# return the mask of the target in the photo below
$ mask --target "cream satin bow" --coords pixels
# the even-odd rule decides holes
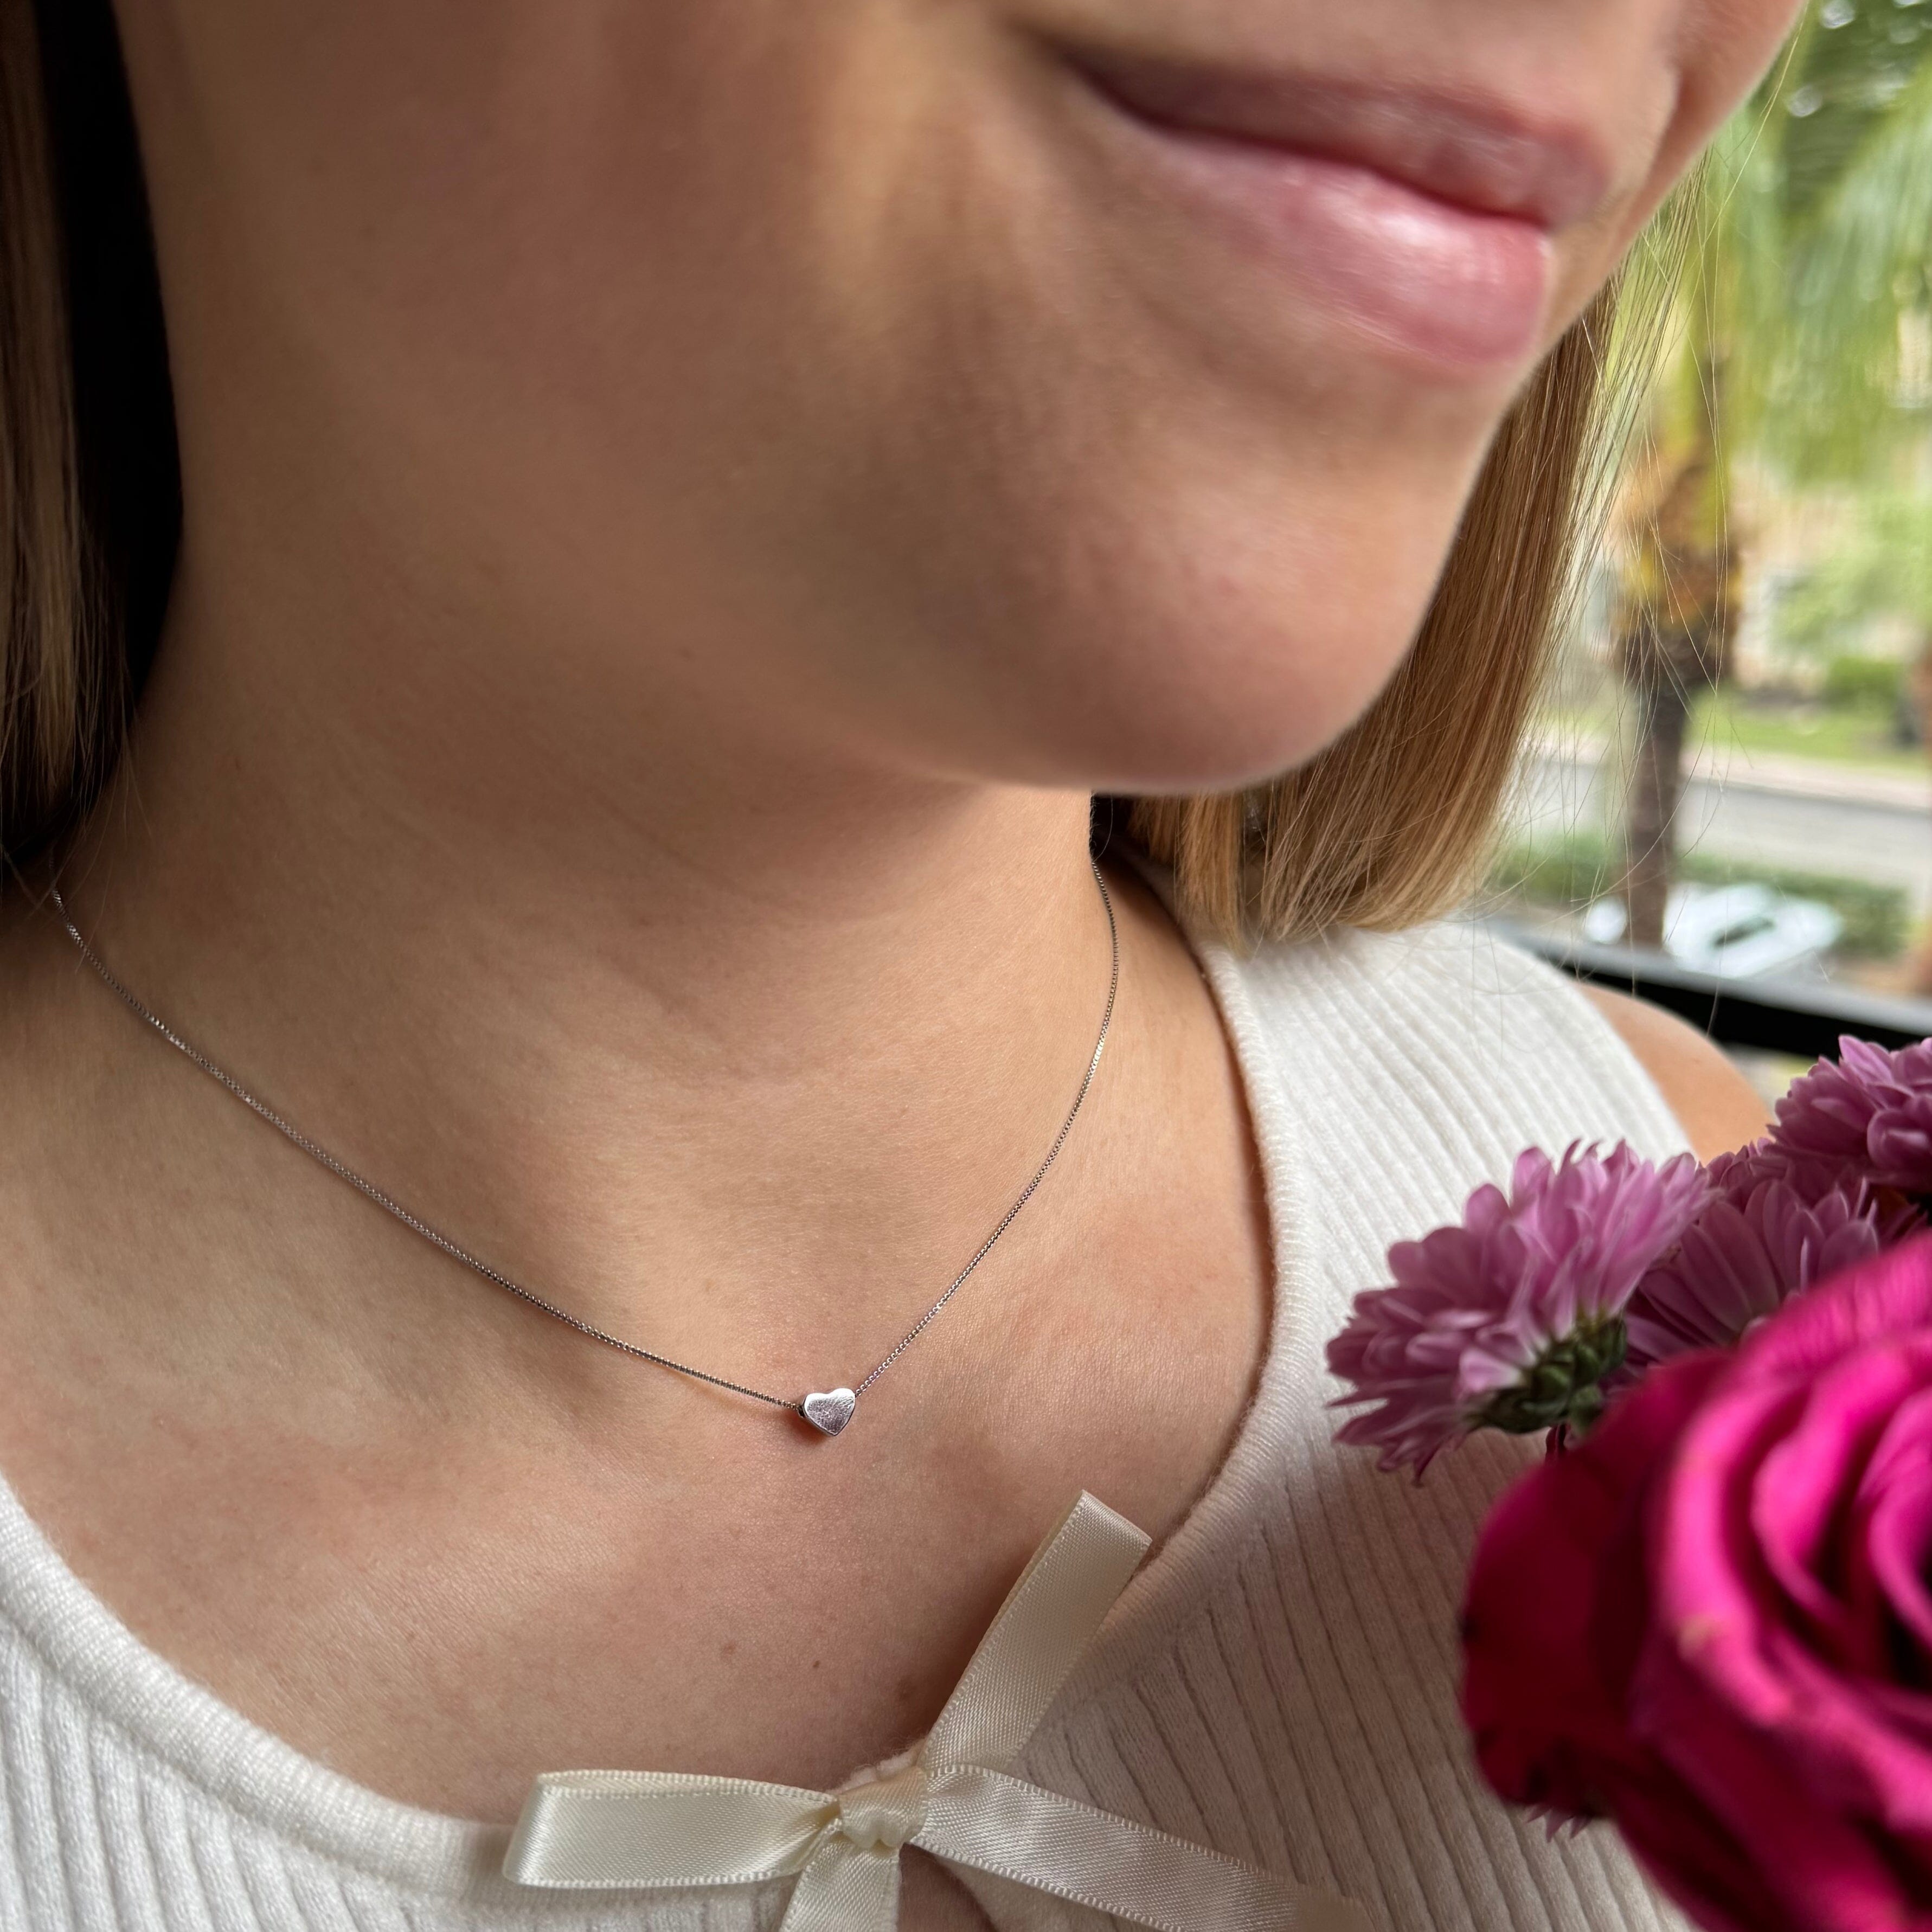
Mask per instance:
[[[889,1775],[832,1794],[743,1780],[667,1773],[596,1772],[544,1774],[527,1801],[505,1861],[506,1875],[532,1887],[660,1888],[740,1885],[798,1874],[780,1932],[888,1932],[896,1924],[901,1847],[910,1843],[950,1863],[983,1871],[1162,1932],[1370,1932],[1361,1909],[1144,1825],[1088,1806],[1006,1774],[1140,1562],[1150,1540],[1133,1525],[1084,1492],[1017,1581],[914,1762]]]

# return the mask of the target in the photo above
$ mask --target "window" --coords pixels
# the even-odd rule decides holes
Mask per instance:
[[[1605,488],[1600,538],[1543,722],[1529,748],[1486,904],[1555,956],[1691,1013],[1739,1052],[1768,1094],[1844,1030],[1894,1042],[1932,1033],[1932,0],[1812,0],[1784,57],[1637,259],[1629,325],[1612,351],[1632,413],[1624,460]]]

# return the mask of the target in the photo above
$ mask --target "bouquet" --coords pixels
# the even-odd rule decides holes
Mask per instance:
[[[1462,1707],[1482,1772],[1498,1794],[1562,1823],[1609,1818],[1668,1893],[1712,1932],[1932,1932],[1932,1042],[1890,1054],[1850,1038],[1790,1089],[1765,1138],[1704,1168],[1688,1155],[1656,1166],[1619,1148],[1520,1157],[1508,1193],[1487,1186],[1471,1197],[1462,1222],[1390,1250],[1393,1285],[1361,1294],[1328,1358],[1357,1413],[1339,1434],[1416,1473],[1475,1429],[1550,1432],[1550,1454],[1498,1499],[1481,1528],[1466,1591]]]

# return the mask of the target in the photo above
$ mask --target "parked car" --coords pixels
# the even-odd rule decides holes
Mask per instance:
[[[1820,973],[1826,956],[1843,934],[1844,921],[1834,909],[1820,902],[1782,894],[1768,885],[1748,882],[1720,886],[1682,884],[1673,888],[1666,904],[1665,950],[1686,965],[1728,979]],[[1585,937],[1598,944],[1616,944],[1624,938],[1627,910],[1620,898],[1603,898],[1589,906],[1582,920]]]

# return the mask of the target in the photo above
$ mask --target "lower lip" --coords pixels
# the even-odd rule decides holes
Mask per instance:
[[[1436,200],[1366,167],[1257,142],[1168,127],[1115,109],[1112,116],[1172,193],[1232,237],[1246,254],[1282,266],[1298,287],[1387,349],[1454,373],[1520,365],[1537,347],[1549,301],[1552,254],[1549,233],[1528,220],[1477,212]]]

